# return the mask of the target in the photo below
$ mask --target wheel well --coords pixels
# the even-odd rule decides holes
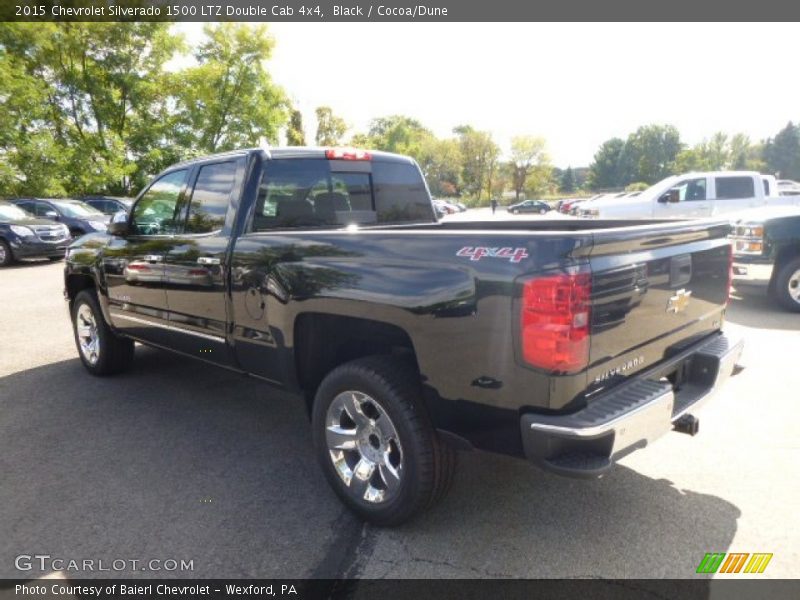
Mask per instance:
[[[412,362],[418,370],[415,352],[410,338],[406,332],[399,327],[378,321],[350,317],[312,313],[301,314],[296,320],[294,329],[295,365],[298,381],[305,394],[307,406],[310,412],[316,390],[323,378],[333,369],[342,364],[362,357],[380,354],[396,355]]]
[[[91,276],[82,274],[69,274],[66,280],[66,288],[67,294],[70,304],[73,302],[78,293],[86,289],[90,289],[95,288],[95,282]]]

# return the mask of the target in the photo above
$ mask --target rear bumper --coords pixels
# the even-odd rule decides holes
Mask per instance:
[[[743,350],[743,341],[734,341],[720,333],[691,346],[675,356],[619,385],[591,402],[586,408],[568,415],[525,414],[520,418],[525,457],[547,470],[571,477],[597,477],[609,471],[616,460],[637,449],[645,447],[675,427],[677,421],[709,400],[730,375]],[[663,373],[679,373],[681,382],[678,387],[663,379]]]

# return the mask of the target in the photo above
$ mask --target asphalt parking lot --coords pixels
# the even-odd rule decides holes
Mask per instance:
[[[19,572],[14,566],[17,555],[39,553],[67,559],[193,560],[191,572],[162,571],[148,575],[171,577],[604,577],[692,577],[705,552],[766,552],[775,554],[763,577],[794,577],[800,560],[799,465],[800,461],[800,315],[782,312],[758,296],[735,295],[728,313],[727,330],[747,338],[741,370],[700,414],[701,430],[697,438],[671,433],[646,450],[626,457],[612,474],[598,481],[573,481],[544,473],[522,461],[476,452],[462,454],[454,488],[445,501],[419,519],[398,529],[382,530],[361,525],[343,509],[326,484],[312,456],[309,431],[302,403],[261,383],[160,351],[137,346],[135,368],[120,377],[101,379],[88,376],[78,360],[62,295],[62,264],[21,264],[0,272],[0,578],[36,578],[40,571]],[[126,570],[118,573],[83,573],[79,576],[131,575]]]

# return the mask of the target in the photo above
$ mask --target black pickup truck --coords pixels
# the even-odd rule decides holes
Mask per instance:
[[[315,451],[327,479],[346,505],[368,521],[384,524],[399,523],[444,495],[453,476],[457,448],[475,448],[527,458],[542,467],[569,477],[596,477],[609,471],[614,461],[672,429],[694,434],[699,421],[691,414],[730,374],[743,346],[721,333],[730,287],[731,251],[728,221],[691,222],[550,220],[546,221],[437,222],[426,184],[415,161],[398,155],[342,149],[285,148],[240,151],[177,164],[159,175],[137,198],[129,216],[112,223],[107,231],[80,238],[68,251],[64,285],[80,357],[89,373],[101,376],[122,371],[134,358],[134,341],[167,349],[259,378],[304,396],[312,425]]]
[[[745,289],[755,289],[764,292],[786,310],[800,313],[800,206],[771,206],[739,214],[732,234],[734,253],[733,278],[734,284],[738,291]]]

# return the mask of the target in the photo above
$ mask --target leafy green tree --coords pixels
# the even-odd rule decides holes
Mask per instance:
[[[511,178],[516,200],[519,200],[521,192],[525,189],[526,181],[532,169],[545,167],[550,168],[549,158],[546,152],[546,142],[544,138],[532,136],[517,136],[511,139],[511,157],[510,166]]]
[[[296,109],[292,111],[286,134],[287,138],[287,145],[292,146],[306,146],[302,117],[302,113]]]
[[[496,162],[500,152],[499,148],[493,140],[490,133],[478,131],[468,125],[455,127],[454,132],[457,137],[461,152],[462,163],[461,168],[461,178],[464,193],[473,196],[480,201],[490,175],[490,171],[496,166]]]
[[[463,160],[460,143],[454,139],[439,139],[431,135],[426,137],[421,141],[419,154],[415,157],[427,180],[431,193],[435,196],[451,197],[460,195],[462,190],[460,177]]]
[[[781,178],[800,179],[800,128],[790,122],[773,138],[768,139],[765,143],[763,153],[767,168],[772,172],[778,173]]]
[[[272,38],[268,36],[266,26],[251,27],[243,24],[223,23],[206,25],[204,31],[207,39],[194,51],[198,65],[179,73],[178,84],[174,90],[178,104],[178,138],[191,152],[201,154],[218,152],[246,146],[255,146],[265,140],[272,143],[277,143],[279,129],[287,122],[289,109],[286,97],[282,89],[273,83],[263,64],[271,55],[274,45]]]
[[[566,193],[571,193],[575,191],[575,177],[571,166],[569,166],[564,172],[560,180],[560,191]]]
[[[17,170],[17,191],[44,193],[127,192],[143,156],[157,147],[164,131],[165,121],[162,113],[167,103],[163,66],[180,47],[180,38],[169,33],[169,25],[164,23],[127,23],[123,26],[115,23],[2,23],[0,27],[0,73],[13,73],[15,78],[13,98],[7,108],[7,127],[17,131],[21,137],[11,138],[0,132],[0,140],[8,161]],[[49,171],[36,163],[37,159],[47,163],[58,162],[59,166]]]
[[[418,158],[423,148],[424,142],[432,137],[432,133],[428,130],[417,120],[403,115],[391,115],[391,116],[376,118],[371,121],[369,130],[366,135],[366,144],[375,149],[409,155]]]
[[[588,182],[589,186],[593,189],[608,189],[620,186],[619,162],[625,143],[621,138],[612,138],[603,143],[595,154],[593,162],[589,167]]]
[[[681,149],[680,137],[676,127],[669,125],[648,125],[639,128],[628,138],[620,160],[622,172],[622,179],[617,185],[625,185],[634,181],[641,181],[649,183],[654,183],[670,175],[676,158]],[[626,160],[630,162],[630,170],[626,169]]]
[[[333,114],[332,108],[325,106],[321,106],[315,110],[318,126],[315,140],[318,146],[333,146],[340,145],[342,139],[348,128],[344,120]]]

